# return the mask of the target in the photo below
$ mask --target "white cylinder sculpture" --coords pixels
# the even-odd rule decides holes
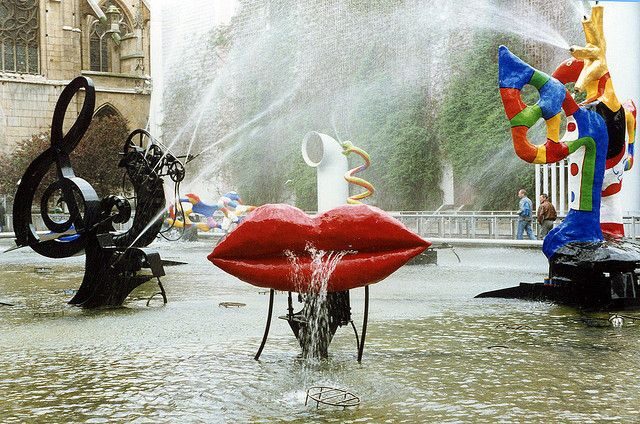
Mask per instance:
[[[302,143],[302,154],[306,164],[317,169],[317,212],[321,213],[346,203],[349,193],[348,184],[344,177],[349,168],[346,156],[342,154],[342,146],[334,139],[327,135],[313,131],[306,134]]]

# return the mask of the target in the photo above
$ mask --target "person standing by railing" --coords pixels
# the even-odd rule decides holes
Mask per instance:
[[[6,220],[6,210],[4,205],[3,203],[5,202],[0,201],[0,232],[2,232],[5,230]]]
[[[539,226],[539,238],[543,239],[553,227],[554,223],[557,218],[557,213],[555,208],[548,198],[547,194],[544,193],[540,195],[540,205],[537,211],[537,219]]]
[[[519,205],[518,215],[519,215],[518,223],[517,232],[516,238],[519,240],[523,239],[523,232],[526,230],[529,239],[534,240],[536,239],[531,226],[532,220],[532,201],[528,198],[526,194],[526,190],[520,189],[518,193],[518,197],[520,198]]]

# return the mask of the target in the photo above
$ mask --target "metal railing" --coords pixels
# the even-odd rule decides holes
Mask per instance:
[[[435,213],[427,211],[423,212],[410,211],[412,212],[395,212],[390,214],[402,222],[411,230],[424,237],[453,238],[462,238],[511,239],[516,237],[518,216],[515,212],[506,211],[484,212],[456,211]],[[537,222],[532,222],[533,230],[537,235]]]
[[[32,216],[32,222],[34,227],[36,231],[48,231],[40,214],[35,212]],[[3,232],[13,232],[13,228],[12,224],[13,220],[13,214],[6,214],[6,222],[2,223]],[[65,222],[68,218],[68,214],[59,213],[61,214],[52,214],[51,217],[54,221],[59,222]],[[114,224],[114,229],[121,231],[127,230],[131,226],[131,222],[123,224]]]
[[[397,211],[389,213],[394,217],[405,224],[411,230],[424,237],[484,239],[515,239],[517,228],[518,215],[512,211],[446,211],[442,212],[428,211]],[[640,215],[629,215],[623,217],[626,235],[628,239],[636,240],[640,239]],[[36,230],[47,230],[39,214],[33,214],[33,222]],[[12,214],[7,214],[4,232],[12,232]],[[117,226],[117,230],[127,230],[128,224]],[[537,234],[537,223],[534,219],[532,226],[535,234]],[[555,224],[559,224],[564,217],[559,217]],[[64,221],[65,215],[60,215],[60,220]]]
[[[447,211],[443,212],[425,211],[403,211],[401,212],[392,212],[391,215],[402,222],[410,229],[424,237],[490,239],[516,239],[518,216],[514,211]],[[634,240],[640,239],[640,216],[635,215],[623,216],[623,221],[627,238]],[[534,219],[532,226],[535,234],[537,234],[538,224]],[[559,217],[555,225],[560,223],[564,217]]]

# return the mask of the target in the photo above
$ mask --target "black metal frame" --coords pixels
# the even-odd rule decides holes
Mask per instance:
[[[87,181],[75,176],[68,156],[78,144],[90,125],[95,104],[95,89],[91,80],[80,76],[70,82],[62,92],[55,107],[51,128],[51,147],[38,156],[28,167],[19,183],[15,196],[13,211],[13,225],[16,237],[16,244],[20,246],[30,246],[41,255],[53,258],[68,257],[79,253],[86,247],[92,224],[98,221],[100,209],[100,200],[95,191]],[[50,167],[55,164],[57,168],[58,180],[54,183],[62,192],[69,208],[70,216],[66,222],[50,228],[51,220],[43,218],[49,229],[60,234],[74,226],[79,237],[61,244],[58,240],[41,240],[31,221],[32,206],[39,186]],[[67,134],[63,136],[63,123],[67,108],[74,96],[81,89],[85,89],[85,97],[79,116]],[[80,196],[84,209],[84,217],[80,212],[75,194]],[[45,191],[46,195],[53,190],[50,185]],[[42,216],[46,214],[46,209],[41,211]]]
[[[326,386],[314,386],[307,389],[305,401],[305,406],[308,404],[309,400],[316,401],[316,409],[319,409],[320,404],[345,408],[350,407],[354,407],[360,405],[360,398],[352,393],[345,390]]]
[[[361,362],[364,350],[368,322],[369,304],[369,287],[367,284],[364,288],[365,297],[364,300],[364,311],[361,338],[359,338],[354,322],[351,318],[350,311],[348,291],[344,292],[337,292],[338,295],[346,296],[346,304],[348,308],[348,319],[345,320],[345,315],[340,318],[336,317],[335,309],[329,308],[329,314],[337,318],[333,320],[334,325],[331,325],[328,331],[326,344],[320,352],[309,352],[309,348],[307,339],[304,334],[305,322],[301,319],[304,315],[303,309],[309,306],[309,302],[305,302],[305,307],[297,313],[294,313],[292,292],[288,292],[288,302],[287,315],[280,317],[288,322],[290,326],[301,346],[304,354],[309,353],[314,356],[326,357],[326,350],[338,326],[341,326],[350,323],[354,330],[357,346],[357,362]],[[270,288],[269,295],[269,300],[266,324],[261,343],[254,359],[259,360],[267,341],[270,329],[272,318],[275,294],[275,290]],[[344,304],[339,307],[344,314]],[[307,300],[308,298],[313,295],[307,295]],[[330,297],[328,302],[331,302]]]
[[[95,105],[95,89],[91,79],[81,76],[74,79],[63,89],[54,110],[51,129],[51,146],[37,157],[29,166],[19,183],[15,197],[13,211],[13,223],[17,247],[28,246],[41,255],[53,258],[62,258],[85,253],[85,274],[79,290],[69,303],[87,308],[120,306],[133,289],[152,278],[157,278],[163,298],[166,304],[166,294],[158,278],[165,275],[159,253],[143,248],[154,240],[162,224],[161,215],[165,202],[162,175],[170,175],[172,179],[184,177],[184,169],[177,159],[164,151],[145,130],[134,130],[125,142],[123,156],[119,166],[124,168],[133,186],[138,204],[132,227],[125,233],[114,233],[113,223],[124,223],[130,219],[131,206],[126,198],[110,195],[100,200],[91,184],[74,174],[69,156],[82,139],[91,122]],[[52,234],[42,237],[37,234],[32,221],[32,210],[38,189],[48,171],[55,163],[57,170],[57,180],[46,187],[40,200],[40,213],[43,221]],[[70,215],[66,222],[56,222],[49,215],[47,204],[51,196],[57,191],[62,191],[62,199],[67,205]],[[63,135],[63,122],[68,107],[74,96],[84,89],[84,100],[79,115],[69,131]],[[149,136],[149,143],[146,149],[133,145],[134,135]],[[143,268],[150,268],[151,275],[137,273]]]

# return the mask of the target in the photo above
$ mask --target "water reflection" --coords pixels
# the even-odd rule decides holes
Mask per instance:
[[[502,249],[459,249],[462,264],[446,251],[440,252],[441,266],[404,267],[385,282],[373,286],[369,330],[362,365],[356,362],[355,338],[348,328],[340,329],[331,345],[328,361],[310,362],[299,358],[299,346],[284,321],[276,320],[260,362],[252,360],[262,334],[268,297],[213,268],[205,259],[209,243],[158,244],[165,258],[190,262],[189,266],[171,267],[164,281],[170,303],[162,308],[160,299],[147,309],[145,299],[157,290],[151,282],[137,290],[124,309],[87,311],[65,305],[82,278],[82,257],[67,262],[45,259],[27,251],[0,256],[0,299],[17,306],[0,308],[0,408],[4,422],[111,422],[116,421],[157,422],[283,421],[382,422],[386,420],[414,422],[467,421],[634,421],[640,412],[638,400],[640,360],[636,349],[640,326],[628,321],[621,330],[588,324],[577,311],[548,304],[494,299],[472,300],[474,294],[522,281],[536,281],[544,275],[545,261],[540,252]],[[305,390],[314,384],[346,388],[363,399],[360,408],[345,410],[304,406]],[[362,318],[362,291],[354,291],[352,301],[355,321]],[[277,295],[275,313],[285,312],[286,296]],[[242,301],[245,308],[221,308],[219,302]],[[51,273],[34,272],[36,266],[51,267]]]

